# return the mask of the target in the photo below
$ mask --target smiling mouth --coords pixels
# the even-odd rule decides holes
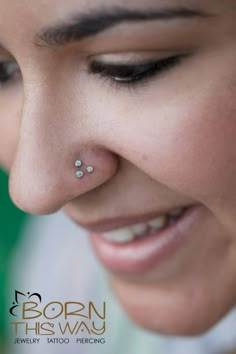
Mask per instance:
[[[152,236],[174,224],[181,218],[188,208],[184,207],[185,208],[180,208],[174,209],[168,213],[159,216],[151,219],[144,223],[138,223],[125,227],[120,228],[112,231],[101,233],[101,236],[107,241],[118,244],[124,244],[132,242],[135,240],[137,240]]]
[[[91,232],[91,242],[97,255],[100,260],[109,270],[117,272],[134,273],[141,273],[150,271],[159,266],[165,261],[172,258],[177,251],[183,247],[185,243],[191,240],[194,234],[193,229],[199,221],[201,217],[201,205],[190,205],[192,206],[180,207],[164,212],[156,217],[152,215],[147,219],[141,220],[131,223],[131,221],[123,222],[121,227],[117,224],[99,232]]]

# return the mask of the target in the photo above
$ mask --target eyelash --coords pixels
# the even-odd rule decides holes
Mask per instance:
[[[109,81],[112,85],[114,84],[119,87],[134,87],[147,81],[156,76],[168,71],[178,65],[183,58],[187,56],[187,54],[180,55],[169,57],[156,61],[149,61],[149,62],[132,65],[124,65],[126,64],[117,65],[99,62],[97,61],[92,62],[90,66],[90,73],[99,75],[105,81]]]
[[[0,62],[0,88],[16,80],[18,76],[19,73],[20,75],[20,71],[19,67],[16,62],[12,61],[6,61],[4,62]]]

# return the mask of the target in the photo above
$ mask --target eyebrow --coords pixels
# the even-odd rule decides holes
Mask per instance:
[[[48,28],[44,29],[34,37],[34,44],[41,46],[60,46],[68,44],[72,42],[78,41],[97,34],[107,29],[124,22],[136,22],[156,20],[163,21],[167,21],[179,19],[205,18],[211,16],[210,14],[197,10],[184,7],[166,8],[159,9],[158,11],[152,10],[147,11],[135,10],[118,7],[109,10],[105,9],[93,10],[89,13],[74,15],[67,20]]]

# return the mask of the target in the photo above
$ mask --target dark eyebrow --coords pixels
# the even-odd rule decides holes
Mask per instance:
[[[94,10],[90,13],[86,13],[73,16],[67,20],[54,26],[44,29],[38,34],[35,36],[34,43],[38,45],[59,46],[67,44],[76,41],[78,41],[90,36],[95,35],[107,29],[124,22],[133,22],[153,20],[159,20],[163,21],[181,19],[202,18],[209,17],[210,15],[199,10],[196,10],[183,7],[171,8],[164,8],[157,10],[142,11],[140,10],[133,10],[119,7],[115,7],[108,11],[107,9]]]

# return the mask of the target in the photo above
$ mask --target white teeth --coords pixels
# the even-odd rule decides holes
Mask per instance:
[[[179,208],[177,209],[176,209],[170,212],[169,215],[174,216],[179,216],[183,213],[184,209],[185,208]]]
[[[131,227],[134,234],[139,236],[143,235],[147,228],[147,225],[145,224],[137,224],[135,225],[134,225]]]
[[[155,234],[157,232],[162,229],[166,226],[175,223],[179,216],[181,216],[184,211],[184,208],[179,208],[174,210],[173,210],[168,214],[157,217],[151,220],[146,223],[141,223],[133,225],[129,227],[123,228],[108,232],[103,233],[103,237],[107,240],[111,242],[118,243],[127,243],[132,241],[137,238],[144,237]]]
[[[117,243],[124,243],[132,241],[135,237],[131,229],[127,228],[121,228],[123,229],[116,230],[109,232],[103,233],[103,236],[106,240],[111,241]]]
[[[167,221],[167,216],[162,216],[158,217],[148,222],[148,225],[157,230],[158,230],[165,226],[165,225]]]

